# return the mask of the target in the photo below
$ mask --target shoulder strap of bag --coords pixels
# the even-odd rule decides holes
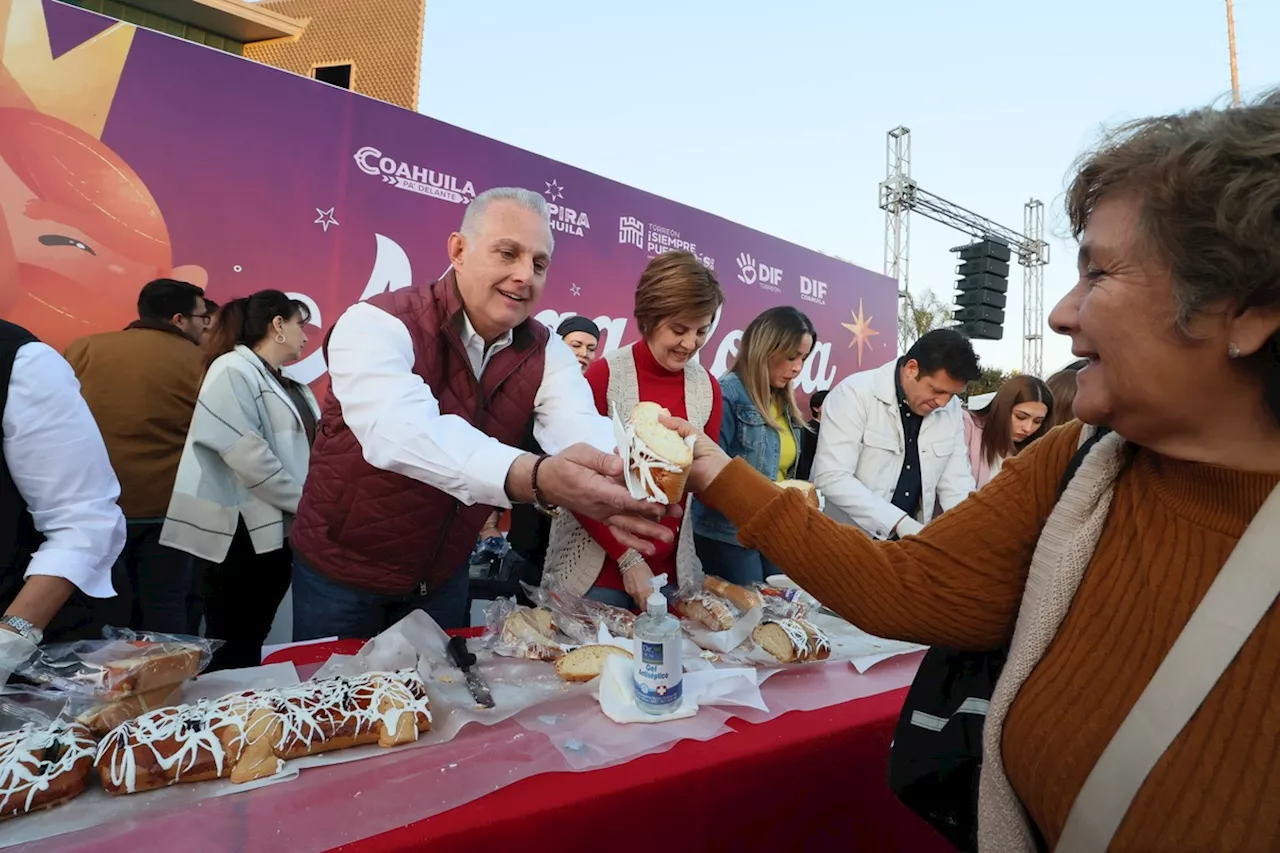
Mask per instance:
[[[1061,479],[1058,494],[1058,499],[1062,497],[1080,467],[1094,445],[1106,435],[1111,432],[1110,428],[1104,427],[1097,427],[1090,435],[1086,435],[1082,432],[1081,441],[1076,452],[1072,457]]]
[[[1201,704],[1280,594],[1280,562],[1273,557],[1280,542],[1280,486],[1276,488],[1260,509],[1140,697],[1103,752],[1073,804],[1055,853],[1099,853],[1106,850],[1148,774]]]

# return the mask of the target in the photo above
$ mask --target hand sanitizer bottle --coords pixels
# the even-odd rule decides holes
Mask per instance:
[[[682,647],[683,639],[679,620],[668,614],[666,598],[661,591],[668,577],[664,574],[652,579],[653,591],[646,601],[646,613],[641,615],[634,624],[634,690],[637,707],[646,713],[657,715],[670,713],[680,708],[682,700]]]

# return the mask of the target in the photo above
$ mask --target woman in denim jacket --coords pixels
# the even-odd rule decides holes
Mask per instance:
[[[795,400],[793,384],[817,340],[814,325],[804,313],[786,305],[766,311],[753,320],[744,333],[733,369],[720,380],[724,410],[718,444],[731,456],[742,457],[760,472],[776,482],[794,477],[803,431],[809,428]],[[720,513],[695,502],[694,511],[696,551],[705,571],[737,584],[762,583],[767,576],[778,571],[761,553],[738,545],[736,526]]]

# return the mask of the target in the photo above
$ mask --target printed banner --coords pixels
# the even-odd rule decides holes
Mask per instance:
[[[0,316],[22,325],[59,350],[81,334],[123,327],[135,318],[136,292],[152,277],[170,276],[202,284],[218,302],[269,287],[292,293],[313,306],[308,354],[292,371],[303,380],[323,385],[322,334],[350,304],[382,291],[436,279],[447,267],[446,238],[459,224],[465,205],[485,188],[511,184],[542,192],[550,206],[557,245],[537,319],[553,327],[567,314],[585,314],[605,329],[604,351],[637,338],[632,312],[634,286],[649,258],[668,250],[688,250],[716,272],[728,299],[700,361],[718,375],[731,363],[743,328],[761,311],[779,304],[795,304],[811,316],[821,339],[798,382],[802,394],[829,387],[842,375],[877,366],[896,356],[896,285],[891,279],[714,216],[406,110],[246,60],[47,0],[0,0]]]

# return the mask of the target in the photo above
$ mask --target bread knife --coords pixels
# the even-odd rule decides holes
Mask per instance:
[[[494,708],[495,704],[489,688],[478,673],[474,669],[477,659],[475,655],[468,650],[465,638],[456,636],[449,639],[448,646],[448,653],[451,660],[464,674],[468,689],[477,705],[483,708],[490,709]]]

